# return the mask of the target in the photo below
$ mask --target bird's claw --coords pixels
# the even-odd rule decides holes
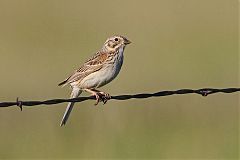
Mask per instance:
[[[106,104],[109,99],[111,99],[111,98],[110,94],[102,92],[98,92],[95,94],[94,95],[96,99],[96,101],[95,105],[99,105],[97,104],[102,101],[104,105],[105,104]]]
[[[100,96],[97,94],[94,95],[96,99],[96,103],[93,105],[98,105],[98,104],[100,100]]]

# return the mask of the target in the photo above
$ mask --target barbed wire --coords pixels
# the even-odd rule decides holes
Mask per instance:
[[[201,89],[181,89],[173,91],[161,91],[153,93],[147,93],[135,94],[131,95],[129,94],[112,96],[111,95],[111,99],[118,100],[138,99],[143,99],[153,97],[157,97],[183,94],[198,94],[204,96],[217,93],[228,93],[239,92],[240,90],[240,88],[226,88],[222,89],[210,88],[205,88]],[[94,96],[90,96],[88,97],[81,97],[70,99],[53,99],[41,101],[20,101],[18,97],[16,100],[17,101],[9,102],[0,102],[0,107],[5,107],[18,106],[22,111],[22,106],[30,106],[47,105],[51,105],[68,102],[82,102],[88,100],[94,100],[95,98]]]

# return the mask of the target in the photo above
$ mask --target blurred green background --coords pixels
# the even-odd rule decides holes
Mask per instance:
[[[110,1],[50,0],[0,0],[0,72],[1,76],[0,91],[0,101],[15,101],[17,96],[22,100],[42,100],[56,98],[68,98],[70,91],[69,87],[61,88],[56,85],[63,80],[101,47],[107,37],[116,34],[122,34],[129,38],[133,43],[126,48],[124,65],[117,79],[101,89],[114,95],[125,94],[130,94],[187,88],[194,89],[208,87],[224,88],[231,87],[239,87],[238,77],[239,73],[238,42],[238,0],[154,0],[144,1],[132,0]],[[18,107],[0,108],[0,158],[44,158],[67,159],[75,158],[120,159],[131,159],[136,158],[151,159],[237,159],[239,148],[238,118],[239,94],[232,94],[217,94],[206,97],[193,94],[144,99],[145,100],[110,101],[105,105],[94,106],[94,101],[87,101],[76,105],[68,123],[65,127],[59,127],[60,121],[65,110],[66,104],[62,104],[49,106],[25,107],[21,113]]]

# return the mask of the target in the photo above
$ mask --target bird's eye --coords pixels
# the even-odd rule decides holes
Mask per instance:
[[[118,41],[118,38],[113,39],[116,41]]]

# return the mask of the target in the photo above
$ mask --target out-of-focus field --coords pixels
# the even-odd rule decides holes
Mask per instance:
[[[70,91],[69,87],[61,88],[56,85],[65,78],[95,52],[100,49],[106,38],[114,34],[122,34],[129,38],[133,43],[126,48],[124,65],[119,76],[110,84],[101,89],[114,95],[153,92],[164,90],[173,90],[183,88],[192,88],[217,87],[215,88],[239,87],[238,78],[239,71],[238,38],[238,1],[230,0],[169,0],[141,1],[133,0],[109,1],[51,0],[47,1],[35,0],[0,0],[0,101],[15,101],[17,96],[24,100],[42,100],[56,98],[68,98]],[[74,158],[123,159],[127,158],[186,159],[224,159],[237,158],[239,149],[238,116],[239,112],[238,93],[232,94],[216,94],[205,97],[193,94],[144,99],[145,100],[110,101],[105,105],[94,106],[94,100],[76,104],[68,124],[64,127],[59,126],[66,104],[62,104],[49,106],[25,107],[21,113],[18,107],[0,108],[0,159],[5,158],[46,158],[67,159]]]

